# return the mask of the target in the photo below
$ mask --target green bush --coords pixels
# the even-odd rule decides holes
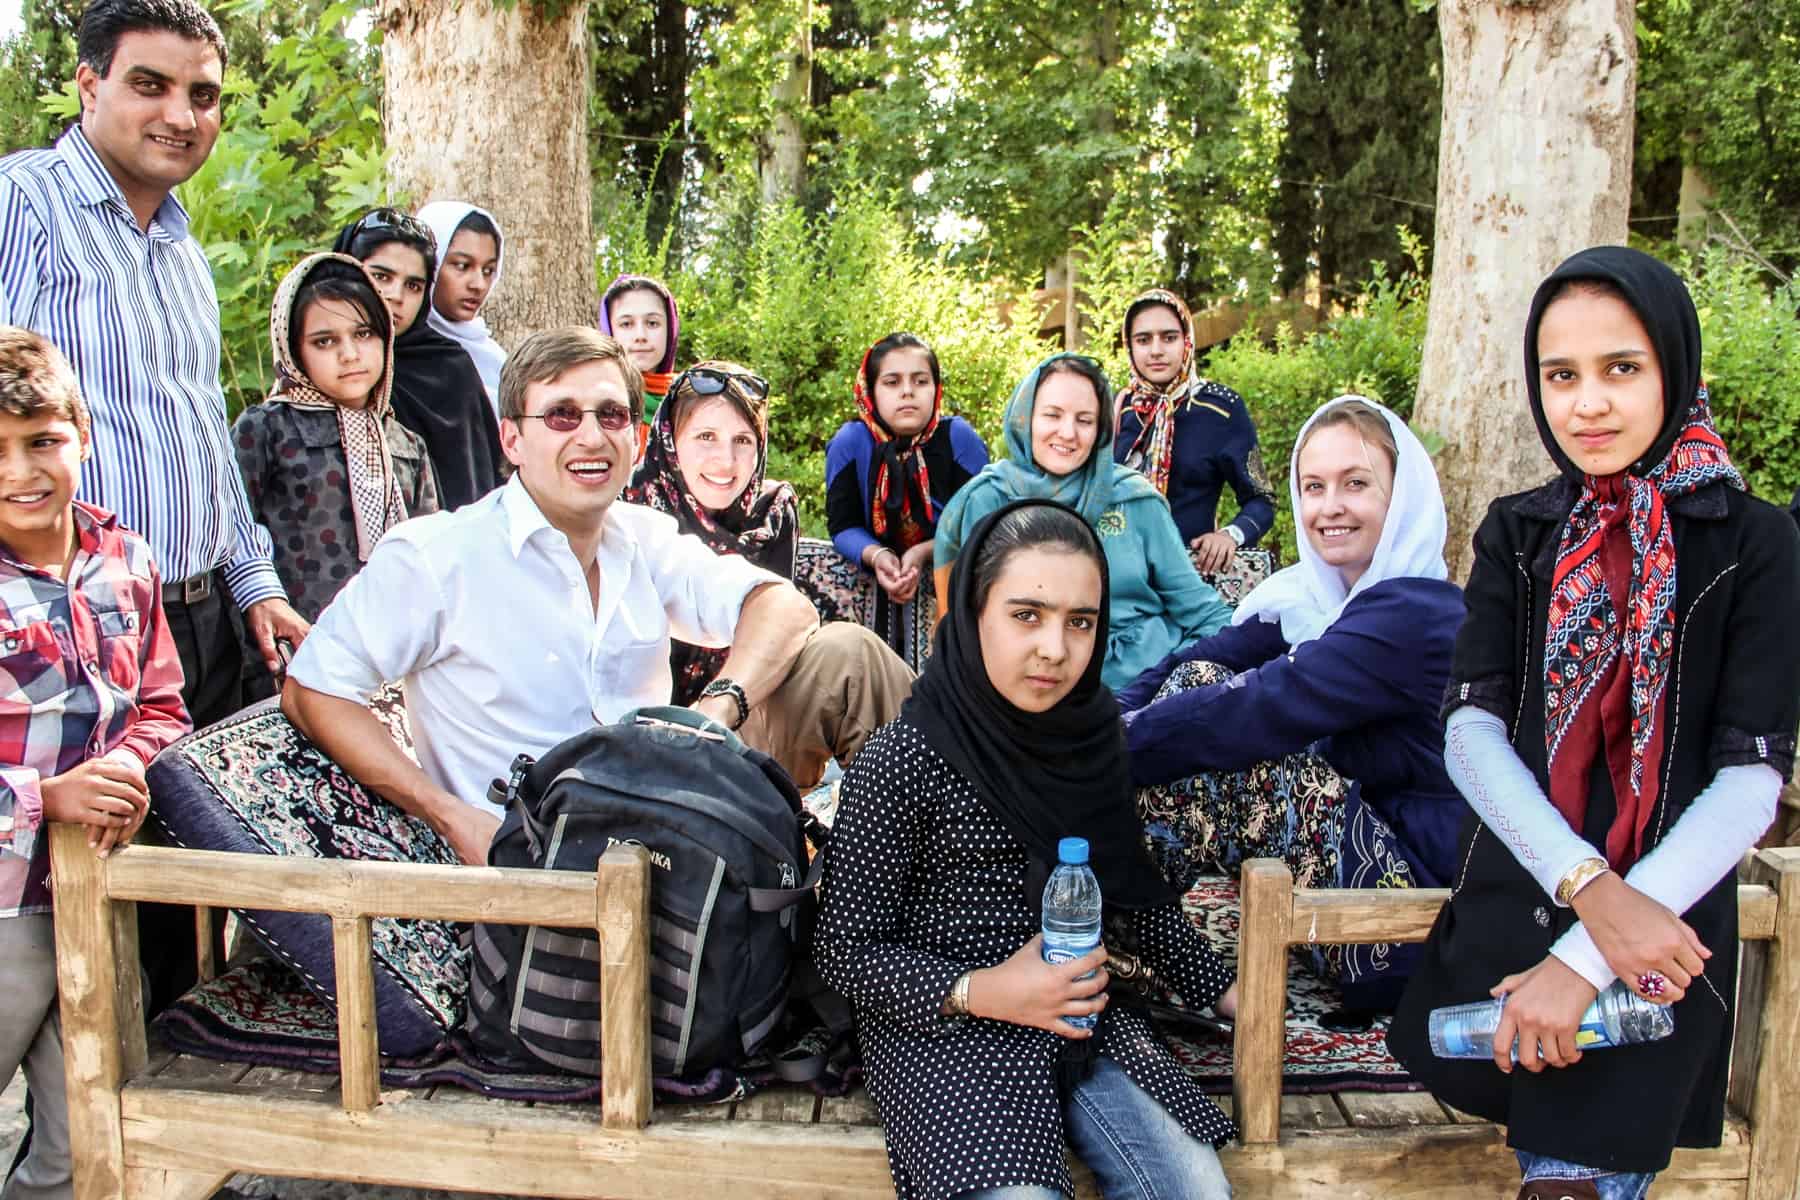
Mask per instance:
[[[1716,250],[1705,257],[1683,263],[1700,318],[1703,344],[1702,366],[1717,423],[1735,462],[1756,495],[1785,506],[1800,482],[1800,395],[1793,383],[1800,375],[1800,284],[1789,282],[1771,289],[1759,268]]]

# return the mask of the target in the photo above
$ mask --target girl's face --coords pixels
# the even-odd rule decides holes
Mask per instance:
[[[628,356],[641,372],[652,372],[659,368],[667,352],[669,330],[666,310],[660,295],[647,288],[634,288],[617,296],[609,303],[608,313],[613,335],[624,346]]]
[[[1102,591],[1100,569],[1090,557],[1057,547],[1034,547],[1015,551],[1004,560],[978,617],[982,657],[987,676],[996,691],[1014,707],[1030,713],[1046,712],[1066,697],[1081,678],[1094,653]]]
[[[1560,448],[1586,475],[1607,476],[1629,469],[1656,441],[1664,421],[1663,378],[1650,336],[1631,306],[1615,295],[1576,290],[1552,302],[1543,313],[1537,330],[1541,397],[1546,419]]]
[[[1129,340],[1129,347],[1132,364],[1140,376],[1158,387],[1165,386],[1174,379],[1182,361],[1185,344],[1185,335],[1177,315],[1164,304],[1154,303],[1145,306],[1133,320]]]
[[[299,346],[299,366],[316,389],[334,402],[348,408],[359,409],[365,407],[380,378],[385,365],[385,346],[366,314],[355,304],[347,300],[319,299],[309,304],[301,316],[301,336]]]
[[[402,242],[388,242],[375,249],[363,262],[375,284],[378,293],[390,311],[395,335],[399,336],[411,328],[423,305],[427,283],[425,257],[419,250]]]
[[[465,229],[455,233],[443,257],[433,294],[433,304],[440,316],[452,322],[468,322],[477,316],[493,283],[499,264],[499,244],[494,236]]]
[[[1033,408],[1031,431],[1032,454],[1037,465],[1052,476],[1065,476],[1081,468],[1091,456],[1098,432],[1099,399],[1090,380],[1072,372],[1061,371],[1040,380]]]
[[[696,400],[685,416],[675,437],[679,469],[686,486],[700,504],[715,513],[727,508],[737,500],[754,475],[758,457],[758,442],[754,429],[735,404],[722,396]]]
[[[1347,587],[1353,586],[1370,565],[1380,540],[1393,489],[1394,471],[1384,449],[1368,444],[1354,426],[1345,422],[1316,427],[1299,454],[1300,522],[1311,545],[1326,563],[1338,569]]]
[[[920,348],[903,346],[888,351],[879,361],[874,381],[874,404],[878,417],[896,437],[911,437],[922,431],[931,419],[936,388],[927,354]]]

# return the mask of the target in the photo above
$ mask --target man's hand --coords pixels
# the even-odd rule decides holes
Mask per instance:
[[[473,866],[486,866],[488,859],[488,850],[501,822],[499,818],[486,809],[458,802],[446,793],[447,802],[431,822],[440,834],[448,841],[462,863]]]
[[[1220,530],[1196,537],[1190,544],[1190,548],[1197,552],[1196,565],[1201,572],[1215,573],[1228,569],[1234,560],[1237,544],[1229,535]]]
[[[130,754],[114,754],[84,761],[65,773],[40,781],[44,817],[48,820],[88,825],[88,843],[103,857],[116,845],[127,839],[140,827],[148,808],[149,798],[142,765]]]
[[[311,625],[294,610],[285,598],[271,597],[251,605],[244,615],[247,628],[272,676],[279,679],[285,676],[285,665],[276,644],[278,639],[286,640],[296,650],[311,630]]]

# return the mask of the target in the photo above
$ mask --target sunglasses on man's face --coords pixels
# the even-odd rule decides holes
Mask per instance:
[[[541,419],[549,430],[560,433],[572,433],[580,427],[584,415],[592,413],[602,431],[619,432],[634,424],[632,414],[626,406],[618,404],[606,404],[596,408],[584,409],[572,403],[558,403],[537,414],[522,414],[522,419]]]
[[[361,233],[386,230],[415,239],[422,239],[436,251],[435,236],[428,226],[416,218],[391,208],[378,208],[370,211],[357,221],[352,230],[352,238]]]
[[[685,371],[672,389],[671,393],[685,386],[699,396],[708,397],[722,394],[734,384],[752,399],[758,401],[766,399],[769,393],[769,385],[763,377],[749,373],[735,374],[708,367],[695,367]]]

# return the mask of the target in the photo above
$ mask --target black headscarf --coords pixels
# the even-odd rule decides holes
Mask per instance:
[[[1543,409],[1537,336],[1544,312],[1566,284],[1581,280],[1602,281],[1617,288],[1643,323],[1657,357],[1664,387],[1663,423],[1656,441],[1628,470],[1641,477],[1664,460],[1687,424],[1700,387],[1701,335],[1697,314],[1686,286],[1670,267],[1651,256],[1624,246],[1601,246],[1583,250],[1564,261],[1535,291],[1525,328],[1526,383],[1530,405],[1541,439],[1564,476],[1580,484],[1585,476],[1558,444]]]
[[[393,415],[403,426],[417,434],[426,445],[443,509],[454,509],[483,496],[500,484],[503,459],[494,412],[475,364],[462,346],[430,326],[426,318],[437,267],[435,254],[426,255],[427,276],[424,302],[410,327],[398,333],[394,343]],[[340,231],[332,249],[360,259],[387,242],[410,243],[372,228],[357,236],[355,223]]]
[[[1105,558],[1096,539],[1092,550],[1103,580],[1094,653],[1073,690],[1049,711],[1033,714],[1014,707],[991,684],[981,652],[975,569],[984,541],[1009,513],[1031,506],[1062,507],[1048,500],[1026,499],[1007,504],[982,519],[967,538],[951,572],[949,609],[937,627],[933,651],[901,712],[901,719],[918,729],[931,747],[972,783],[991,812],[1026,845],[1039,870],[1057,861],[1057,841],[1070,835],[1088,839],[1091,863],[1107,905],[1136,910],[1177,899],[1147,855],[1136,810],[1124,734],[1114,694],[1101,683],[1110,588]]]

